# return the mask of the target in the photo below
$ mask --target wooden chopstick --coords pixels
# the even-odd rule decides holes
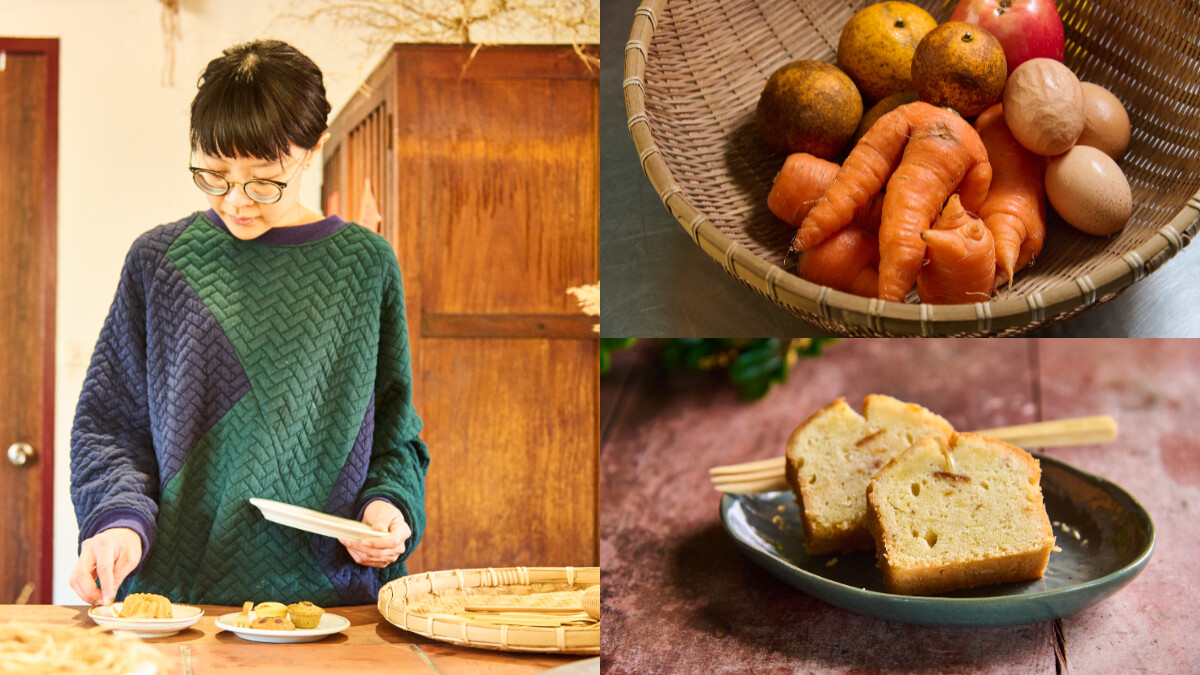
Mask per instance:
[[[783,474],[786,468],[786,463],[780,460],[777,465],[769,469],[764,469],[733,474],[722,474],[710,476],[711,483],[717,484],[761,480],[775,478]]]
[[[997,428],[980,430],[973,433],[994,438],[1021,447],[1058,447],[1109,442],[1117,438],[1118,428],[1114,419],[1107,415],[1063,419]]]
[[[1048,421],[982,430],[973,432],[1022,447],[1057,447],[1108,442],[1116,438],[1118,430],[1114,419],[1106,415]],[[711,483],[719,491],[732,494],[746,494],[790,489],[785,478],[786,458],[782,456],[737,464],[714,467],[709,470]]]
[[[721,492],[731,494],[750,494],[780,491],[792,489],[783,475],[773,479],[714,484],[714,488]]]
[[[785,464],[786,458],[781,456],[759,460],[737,464],[713,467],[709,470],[710,476],[717,476],[733,474],[736,475],[761,470],[782,468]]]

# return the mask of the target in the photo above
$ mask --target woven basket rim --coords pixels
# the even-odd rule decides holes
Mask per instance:
[[[966,304],[911,304],[862,297],[813,283],[761,258],[725,234],[688,202],[650,132],[651,126],[645,103],[645,71],[648,59],[648,49],[668,0],[641,0],[625,49],[624,92],[628,126],[643,170],[664,205],[702,250],[731,274],[779,306],[802,318],[885,335],[1014,334],[1034,330],[1113,298],[1135,282],[1149,275],[1186,247],[1200,228],[1200,190],[1191,196],[1177,214],[1141,246],[1086,275],[1031,295]]]
[[[402,629],[435,639],[461,645],[493,650],[549,653],[598,654],[600,643],[600,622],[585,626],[538,627],[530,626],[499,626],[472,621],[466,618],[429,617],[422,612],[408,610],[408,599],[433,595],[436,590],[468,591],[475,588],[492,588],[514,585],[550,584],[563,586],[564,590],[581,586],[588,587],[600,584],[600,567],[529,567],[519,566],[500,568],[478,568],[430,571],[398,578],[385,584],[379,592],[377,608],[387,621]]]

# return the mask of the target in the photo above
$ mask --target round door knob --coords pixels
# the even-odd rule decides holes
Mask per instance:
[[[7,455],[10,462],[16,466],[23,466],[34,456],[34,449],[31,445],[24,443],[15,443],[10,446],[7,451]]]

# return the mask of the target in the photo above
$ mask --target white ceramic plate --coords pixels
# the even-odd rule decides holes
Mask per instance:
[[[110,626],[140,638],[155,638],[173,635],[195,624],[204,613],[200,607],[178,604],[172,604],[173,619],[140,619],[120,618],[118,615],[123,605],[121,601],[108,606],[93,606],[88,610],[88,614],[96,624],[103,626]]]
[[[215,620],[216,627],[233,633],[242,639],[259,642],[274,643],[298,643],[311,642],[323,639],[328,636],[343,631],[350,626],[349,620],[338,615],[327,613],[323,614],[317,627],[312,629],[297,629],[293,631],[283,631],[236,627],[232,625],[241,612],[235,612],[221,616]],[[255,619],[255,612],[250,611],[250,621]]]
[[[250,498],[250,503],[258,508],[266,519],[286,526],[321,535],[353,541],[382,536],[387,533],[378,532],[361,522],[335,516],[298,506],[261,498]]]

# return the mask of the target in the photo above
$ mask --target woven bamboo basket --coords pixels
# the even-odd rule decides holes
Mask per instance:
[[[1082,80],[1106,87],[1124,103],[1133,127],[1130,148],[1119,163],[1131,185],[1135,208],[1130,223],[1117,235],[1096,238],[1074,230],[1049,209],[1045,248],[1034,266],[1018,273],[1012,288],[987,302],[957,305],[920,305],[913,291],[905,303],[884,302],[839,292],[794,276],[795,260],[786,253],[795,231],[767,210],[766,197],[785,156],[770,149],[760,138],[754,123],[754,107],[770,73],[787,62],[809,58],[834,63],[842,26],[866,3],[823,0],[645,0],[636,12],[626,49],[624,90],[629,126],[643,169],[665,205],[702,250],[736,278],[791,313],[823,328],[848,335],[911,335],[968,336],[1016,335],[1057,323],[1108,300],[1160,267],[1190,242],[1200,223],[1200,4],[1195,0],[1058,0],[1067,40],[1065,62]],[[914,1],[940,21],[947,21],[956,1]]]
[[[600,623],[589,618],[580,625],[539,626],[497,625],[467,607],[492,606],[519,607],[533,615],[545,612],[548,616],[564,616],[562,611],[576,608],[587,617],[583,605],[586,590],[601,583],[599,567],[513,567],[470,569],[429,572],[399,578],[386,584],[379,593],[378,608],[386,620],[400,628],[435,639],[477,648],[510,651],[580,654],[599,654]]]

